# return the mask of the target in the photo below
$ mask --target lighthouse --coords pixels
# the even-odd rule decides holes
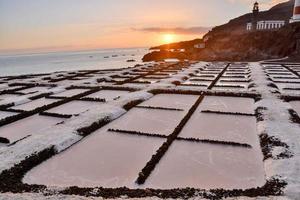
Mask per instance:
[[[252,20],[252,29],[255,30],[257,29],[257,20],[259,12],[259,6],[258,2],[255,2],[253,8],[252,13],[253,11]]]
[[[295,0],[294,10],[292,20],[291,18],[290,23],[299,22],[300,22],[300,0]]]

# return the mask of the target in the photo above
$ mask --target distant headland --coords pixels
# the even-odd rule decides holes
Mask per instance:
[[[195,39],[190,41],[186,41],[158,46],[149,49],[154,50],[143,57],[143,61],[160,61],[165,59],[174,58],[181,60],[188,59],[192,60],[215,61],[242,61],[240,60],[254,61],[270,59],[275,59],[287,57],[291,60],[300,60],[300,17],[299,10],[300,0],[290,0],[290,1],[278,4],[267,11],[259,11],[259,4],[256,2],[253,6],[252,12],[231,20],[228,23],[215,27],[200,39]]]

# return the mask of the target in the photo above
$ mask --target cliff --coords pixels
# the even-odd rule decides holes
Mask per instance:
[[[146,55],[143,59],[144,61],[161,60],[168,58],[190,59],[199,60],[205,60],[209,61],[216,60],[224,60],[231,61],[250,60],[248,61],[257,60],[279,58],[294,55],[296,51],[296,42],[297,34],[300,33],[300,23],[289,24],[288,21],[292,17],[294,0],[290,0],[290,1],[276,5],[267,11],[260,12],[258,16],[258,20],[284,20],[287,22],[285,26],[280,29],[272,31],[264,31],[246,32],[246,23],[251,21],[252,17],[251,13],[239,17],[231,20],[226,24],[214,28],[203,37],[207,39],[205,49],[197,49],[193,48],[194,44],[203,41],[199,39],[155,47],[151,49],[158,49],[166,51],[154,52]],[[186,52],[169,52],[165,50],[169,47],[173,47],[169,49],[186,49]]]

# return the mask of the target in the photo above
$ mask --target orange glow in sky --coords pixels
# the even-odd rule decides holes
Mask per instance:
[[[174,34],[164,34],[163,36],[162,43],[168,44],[174,42],[175,40],[176,35]]]
[[[48,1],[26,0],[0,0],[0,52],[11,52],[19,50],[32,51],[49,51],[106,48],[149,47],[169,43],[200,38],[212,27],[224,23],[233,18],[251,11],[253,2],[249,0],[212,0],[208,1],[204,0],[129,0],[54,0]],[[269,7],[276,2],[286,0],[261,0],[260,2],[265,8]],[[216,15],[216,13],[222,13],[222,15]]]

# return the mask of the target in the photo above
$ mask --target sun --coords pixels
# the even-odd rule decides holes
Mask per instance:
[[[164,34],[163,37],[163,42],[168,44],[174,42],[175,38],[175,35],[173,34]]]

